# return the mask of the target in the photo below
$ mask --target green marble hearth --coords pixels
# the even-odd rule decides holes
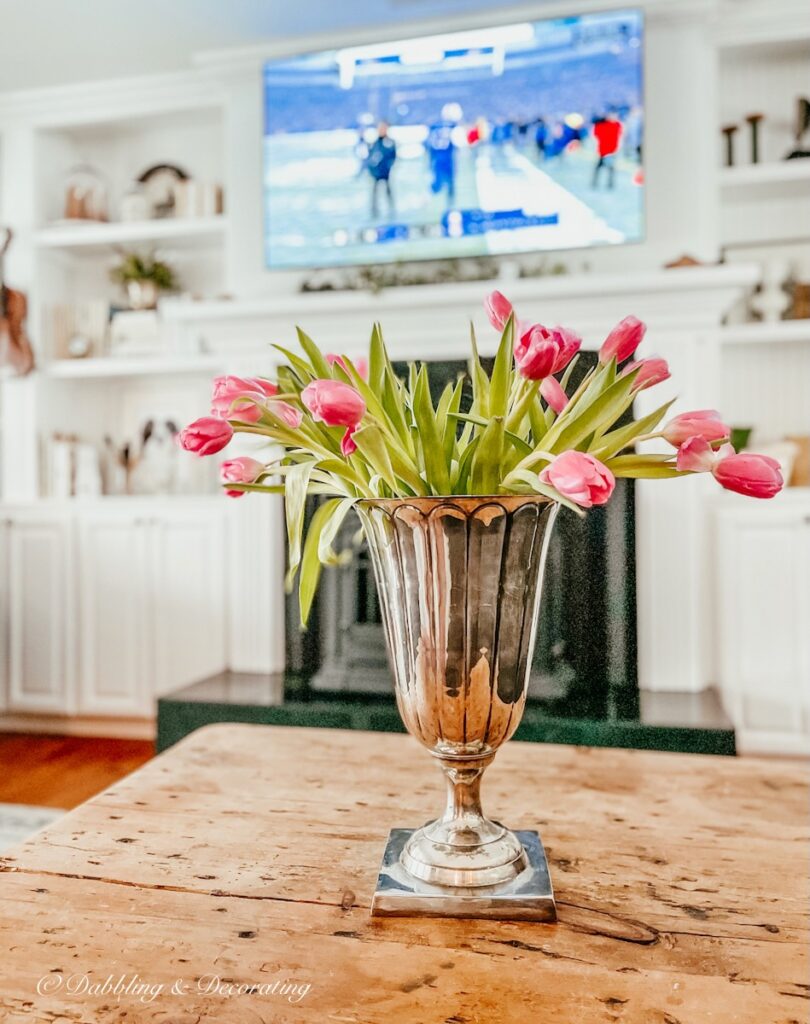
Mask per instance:
[[[736,753],[734,731],[712,690],[697,694],[667,693],[645,693],[629,696],[624,691],[594,701],[582,696],[530,700],[515,738],[525,741],[732,755]],[[404,732],[393,695],[313,693],[306,680],[283,674],[268,675],[237,673],[224,673],[186,687],[158,700],[158,750],[164,750],[203,725],[222,722],[239,722],[394,732]]]

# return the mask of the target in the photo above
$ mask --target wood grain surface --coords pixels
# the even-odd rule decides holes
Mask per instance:
[[[67,809],[71,809],[130,773],[154,756],[155,748],[152,742],[114,738],[16,734],[0,734],[0,802],[20,803]]]
[[[484,808],[514,828],[540,828],[548,852],[558,901],[559,924],[370,918],[368,909],[388,828],[419,824],[440,810],[442,783],[431,758],[409,736],[219,724],[202,729],[0,860],[0,1020],[5,1024],[162,1024],[314,1022],[421,1024],[591,1024],[691,1024],[698,1021],[803,1024],[808,1020],[808,784],[803,768],[771,761],[511,743],[501,750],[485,781]]]

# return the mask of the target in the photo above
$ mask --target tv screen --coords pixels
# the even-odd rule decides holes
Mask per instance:
[[[519,23],[327,51],[267,62],[264,67],[264,204],[266,264],[270,268],[315,267],[533,252],[619,244],[643,237],[644,217],[642,62],[643,16],[638,10],[629,10],[550,20]]]

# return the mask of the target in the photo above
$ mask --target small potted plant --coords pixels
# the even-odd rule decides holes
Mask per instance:
[[[152,309],[156,307],[159,292],[175,290],[178,285],[175,273],[171,266],[153,256],[143,256],[135,252],[123,253],[120,263],[111,270],[111,278],[114,282],[122,284],[126,289],[130,308],[135,310]]]

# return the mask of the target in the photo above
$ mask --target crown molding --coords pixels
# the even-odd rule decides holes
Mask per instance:
[[[102,80],[86,83],[0,93],[0,127],[21,123],[42,128],[74,126],[195,108],[220,106],[224,102],[222,88],[216,77],[200,67],[185,71]]]

